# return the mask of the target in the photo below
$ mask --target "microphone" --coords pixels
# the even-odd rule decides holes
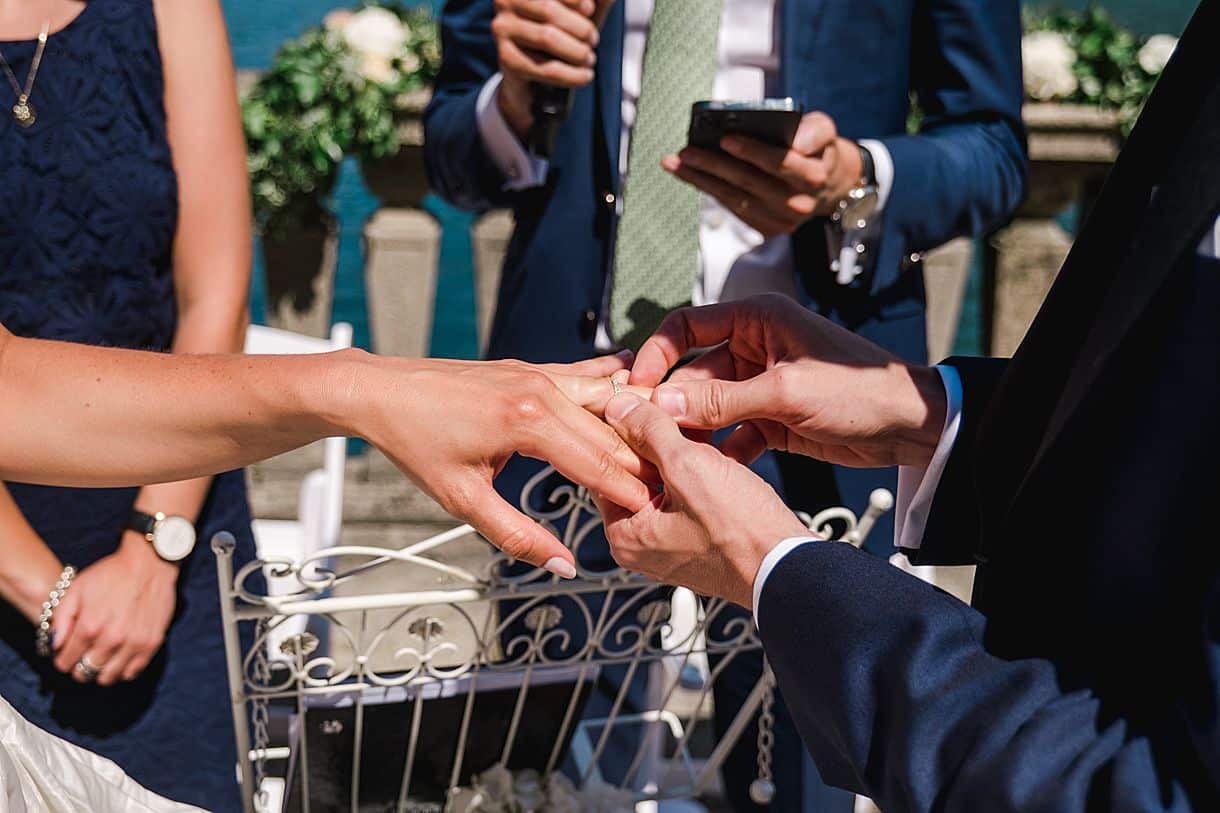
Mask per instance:
[[[550,158],[553,154],[557,133],[569,114],[573,93],[572,89],[556,87],[535,82],[532,86],[531,113],[533,117],[533,124],[528,135],[528,146],[530,151],[542,158]]]

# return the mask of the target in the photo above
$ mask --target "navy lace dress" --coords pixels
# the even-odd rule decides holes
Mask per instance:
[[[50,37],[31,100],[38,118],[31,128],[22,130],[9,112],[15,101],[7,82],[0,83],[0,320],[17,335],[164,351],[171,344],[175,323],[171,257],[177,218],[177,184],[167,140],[161,62],[151,0],[90,0],[76,20]],[[0,601],[0,694],[34,724],[116,761],[137,781],[165,796],[214,810],[239,810],[234,774],[235,752],[223,654],[214,561],[207,540],[222,528],[238,535],[240,559],[252,558],[253,547],[243,474],[237,471],[218,477],[198,522],[199,544],[181,569],[177,610],[163,649],[139,679],[111,688],[77,684],[34,653],[32,625]],[[10,489],[29,520],[62,561],[84,568],[115,550],[136,494],[134,489],[80,490],[10,484]],[[0,40],[0,51],[22,81],[27,74],[36,43]]]

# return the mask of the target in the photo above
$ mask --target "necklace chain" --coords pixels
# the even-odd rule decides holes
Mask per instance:
[[[29,71],[27,75],[26,84],[23,90],[11,68],[7,60],[0,53],[0,66],[4,71],[14,92],[17,96],[20,104],[25,104],[31,96],[48,39],[49,25],[49,19],[44,23],[37,40],[38,44],[33,57]]]

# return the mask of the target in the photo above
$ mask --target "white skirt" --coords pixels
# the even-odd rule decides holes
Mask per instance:
[[[166,799],[147,790],[130,778],[114,762],[48,733],[27,721],[10,705],[0,697],[0,808],[9,813],[200,813],[201,809]]]

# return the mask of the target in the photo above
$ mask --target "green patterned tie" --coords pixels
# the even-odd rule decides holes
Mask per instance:
[[[627,170],[622,192],[623,213],[617,230],[610,327],[614,338],[624,347],[639,348],[670,310],[690,303],[698,262],[701,195],[696,189],[672,177],[659,164],[665,155],[677,152],[685,143],[692,103],[710,98],[718,59],[718,40],[723,0],[656,0],[648,35],[636,121],[631,136]]]

